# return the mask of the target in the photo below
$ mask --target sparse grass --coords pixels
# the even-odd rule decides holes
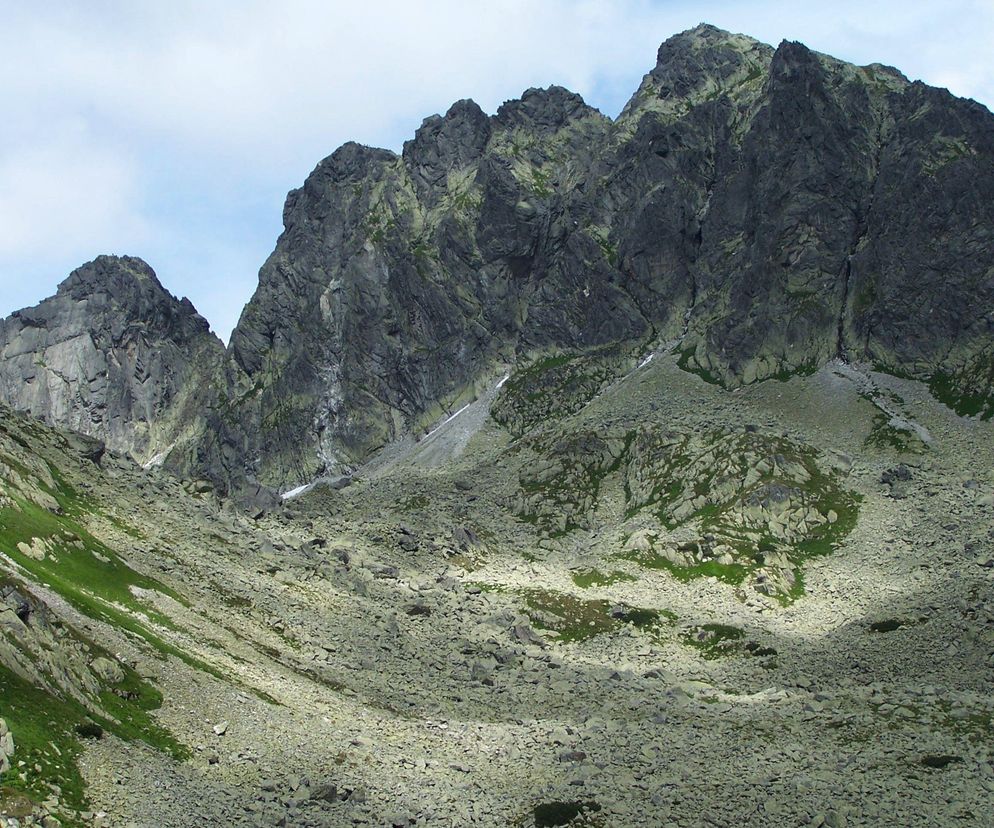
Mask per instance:
[[[681,581],[710,576],[737,586],[775,557],[777,568],[790,568],[785,594],[775,596],[783,603],[789,603],[804,593],[800,565],[809,558],[831,553],[857,525],[860,495],[843,489],[834,476],[821,470],[815,450],[786,439],[747,431],[718,431],[701,435],[644,428],[611,434],[587,431],[561,435],[541,435],[531,440],[532,449],[547,459],[532,477],[527,467],[519,482],[528,499],[523,520],[543,526],[551,537],[583,527],[598,505],[604,483],[610,475],[621,470],[627,519],[648,508],[668,530],[694,522],[699,526],[701,542],[681,544],[682,559],[652,550],[619,555],[645,568],[665,570]],[[580,576],[574,583],[586,589],[602,576],[598,572]],[[773,519],[779,508],[788,508],[794,522],[788,526]],[[803,517],[809,509],[819,513],[821,522]]]
[[[741,651],[745,632],[740,628],[729,625],[714,623],[707,623],[691,629],[684,633],[681,638],[684,643],[699,650],[705,659],[713,660],[735,654]]]
[[[426,495],[413,495],[399,502],[398,507],[401,511],[408,513],[424,509],[429,505],[430,501]]]
[[[791,557],[792,561],[799,564],[808,559],[831,554],[852,531],[858,522],[859,506],[863,498],[857,493],[844,491],[830,483],[827,477],[818,472],[812,480],[812,491],[820,494],[820,503],[822,509],[835,511],[837,518],[834,523],[821,524],[813,529],[807,538],[797,543],[795,552]]]
[[[585,570],[578,570],[571,573],[572,580],[579,587],[584,589],[607,586],[621,582],[633,582],[638,580],[635,576],[616,570],[606,574],[596,569],[589,569]]]
[[[969,366],[955,373],[940,370],[933,373],[926,381],[930,392],[935,399],[963,417],[978,417],[982,420],[988,420],[994,417],[994,357],[987,355],[976,356]],[[904,379],[922,381],[923,377],[913,375],[897,367],[877,362],[873,366],[875,371]]]
[[[624,346],[613,345],[582,352],[564,352],[543,357],[517,369],[503,387],[495,402],[491,414],[494,420],[507,429],[515,436],[521,436],[536,426],[550,421],[559,420],[581,409],[624,367]]]
[[[530,189],[534,195],[540,198],[549,198],[552,194],[552,190],[550,184],[552,178],[551,173],[535,166],[531,171]]]
[[[548,590],[531,589],[523,591],[529,616],[537,627],[551,631],[563,642],[580,642],[600,634],[610,632],[625,624],[651,631],[675,620],[676,616],[669,611],[640,608],[625,607],[615,615],[611,615],[612,603],[605,600],[586,600],[564,593]]]
[[[864,442],[864,446],[882,449],[892,449],[902,453],[913,452],[921,452],[924,448],[924,444],[910,431],[893,427],[889,416],[881,412],[875,415],[872,430]]]
[[[484,565],[484,561],[466,553],[455,553],[447,558],[448,563],[459,567],[467,572],[472,572],[479,569]]]
[[[540,495],[536,510],[521,514],[522,519],[528,519],[541,526],[549,537],[560,537],[576,529],[586,527],[589,510],[596,505],[605,478],[619,470],[634,436],[633,432],[603,436],[591,430],[560,435],[543,435],[530,441],[533,449],[545,455],[559,469],[552,475],[545,469],[537,476],[532,476],[532,470],[527,468],[522,471],[519,484],[523,492]]]
[[[508,589],[505,585],[489,582],[474,581],[468,583],[468,586],[478,587],[482,592],[495,593],[504,593],[508,591]]]

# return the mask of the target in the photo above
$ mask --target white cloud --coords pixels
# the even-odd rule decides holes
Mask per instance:
[[[0,261],[65,247],[106,243],[122,238],[138,244],[147,237],[148,227],[135,209],[136,193],[135,168],[119,154],[72,136],[56,136],[44,143],[15,149],[0,156]]]
[[[792,38],[848,60],[891,63],[911,75],[992,104],[994,97],[994,4],[987,0],[955,0],[948,3],[839,1],[830,5],[787,2],[603,0],[518,0],[348,3],[311,0],[153,3],[112,0],[34,4],[0,1],[0,70],[4,79],[4,131],[0,141],[0,315],[21,304],[32,283],[39,292],[83,261],[103,251],[144,254],[173,292],[189,294],[222,333],[250,294],[255,272],[276,240],[281,196],[339,144],[350,139],[398,148],[426,115],[443,110],[454,100],[472,96],[488,111],[532,85],[564,84],[615,114],[652,64],[660,41],[703,20],[771,42]]]

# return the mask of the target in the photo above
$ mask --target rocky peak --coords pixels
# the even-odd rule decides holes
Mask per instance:
[[[554,85],[544,89],[532,88],[525,91],[520,99],[505,102],[498,110],[495,119],[507,129],[520,128],[543,134],[555,133],[572,122],[591,115],[599,115],[598,110],[586,104],[581,96],[560,86]]]
[[[672,114],[683,114],[685,106],[711,100],[734,91],[758,91],[764,82],[774,50],[769,46],[744,35],[730,33],[706,23],[676,35],[663,42],[659,48],[655,67],[645,76],[639,89],[626,106],[622,116],[635,111],[653,110]]]
[[[431,205],[436,202],[449,172],[465,167],[481,156],[490,138],[492,130],[491,120],[473,100],[462,100],[453,104],[444,116],[434,115],[425,119],[412,140],[404,142],[403,157],[412,177],[419,196]]]
[[[137,289],[144,288],[161,293],[165,292],[151,267],[139,257],[125,256],[102,255],[74,270],[58,287],[58,294],[67,294],[79,299],[86,298],[95,293],[129,293]]]
[[[784,83],[793,84],[802,83],[808,91],[812,82],[820,81],[825,76],[825,70],[817,55],[804,45],[798,42],[783,40],[773,55],[770,67],[770,79],[772,84]]]
[[[177,299],[162,286],[152,268],[139,257],[102,255],[73,271],[58,287],[56,296],[90,305],[95,313],[121,323],[111,326],[111,330],[120,330],[120,324],[150,326],[184,339],[201,335],[209,335],[209,325],[187,298]],[[43,303],[35,308],[19,311],[14,314],[26,322],[35,314],[43,322],[53,307],[47,303]],[[91,333],[98,338],[103,331],[96,329]]]
[[[214,373],[223,359],[224,347],[188,300],[179,300],[163,288],[152,269],[141,258],[101,256],[72,272],[60,285],[56,295],[31,308],[19,311],[0,323],[0,400],[61,426],[106,440],[111,448],[145,461],[169,451],[184,436],[194,435]]]
[[[327,186],[339,186],[365,180],[378,165],[393,163],[397,159],[396,154],[386,149],[374,148],[354,142],[346,142],[329,156],[322,160],[306,179],[302,190],[309,195],[320,195]],[[300,191],[294,189],[288,197],[288,201]]]

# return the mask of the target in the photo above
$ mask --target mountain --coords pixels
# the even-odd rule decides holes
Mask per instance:
[[[160,462],[178,444],[201,437],[211,386],[224,361],[224,347],[187,299],[178,300],[163,288],[152,269],[139,258],[102,256],[72,272],[59,286],[56,295],[31,308],[18,311],[0,322],[0,400],[56,425],[103,439],[112,450],[132,455],[141,462]]]
[[[457,408],[477,393],[480,379],[539,350],[596,347],[623,341],[679,341],[684,366],[728,387],[809,371],[838,356],[930,382],[954,404],[990,410],[994,347],[994,119],[983,106],[913,82],[886,66],[855,67],[786,41],[776,49],[705,25],[665,41],[653,69],[614,122],[563,88],[532,89],[488,118],[471,100],[458,102],[443,116],[428,117],[400,155],[348,143],[324,160],[286,202],[283,232],[232,337],[230,354],[245,378],[233,407],[240,456],[262,457],[259,477],[274,484],[296,483],[358,465],[376,448]]]
[[[855,68],[788,43],[777,49],[703,26],[669,40],[624,112],[610,121],[564,89],[530,90],[489,117],[468,100],[425,122],[401,155],[348,144],[329,157],[287,201],[286,228],[226,351],[188,302],[170,296],[140,259],[102,257],[73,273],[53,298],[2,322],[0,358],[0,407],[0,824],[58,826],[332,826],[969,825],[990,811],[994,725],[994,429],[990,375],[990,113],[879,67]]]
[[[775,48],[704,24],[663,42],[653,68],[616,120],[609,119],[564,88],[530,89],[489,116],[468,99],[425,121],[400,154],[348,143],[323,160],[284,204],[284,231],[260,272],[258,287],[234,330],[217,393],[198,410],[198,435],[170,454],[169,465],[229,490],[253,479],[280,490],[354,470],[385,445],[419,433],[483,393],[498,377],[544,354],[593,349],[646,352],[664,344],[679,352],[681,366],[727,388],[814,371],[836,357],[927,382],[938,397],[964,414],[994,414],[994,118],[983,106],[906,79],[888,66],[853,66],[787,41]],[[29,336],[14,347],[19,360],[2,368],[8,401],[92,432],[163,436],[117,437],[119,445],[134,440],[141,456],[172,444],[172,407],[126,402],[109,413],[122,424],[98,426],[56,395],[21,390],[40,349]]]

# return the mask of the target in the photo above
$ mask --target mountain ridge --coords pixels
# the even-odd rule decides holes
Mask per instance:
[[[280,489],[354,469],[381,446],[420,429],[477,394],[483,377],[540,353],[630,342],[678,342],[681,366],[729,388],[817,368],[833,358],[851,359],[931,383],[934,392],[964,413],[990,414],[994,368],[994,324],[982,309],[994,302],[994,273],[988,262],[994,224],[994,144],[989,111],[876,64],[860,68],[786,40],[775,48],[704,24],[665,40],[655,64],[615,120],[560,86],[529,90],[489,115],[467,98],[426,119],[399,153],[348,142],[323,159],[284,203],[284,228],[227,346],[222,375],[203,404],[200,434],[177,448],[163,443],[171,467],[230,489],[252,479]]]

